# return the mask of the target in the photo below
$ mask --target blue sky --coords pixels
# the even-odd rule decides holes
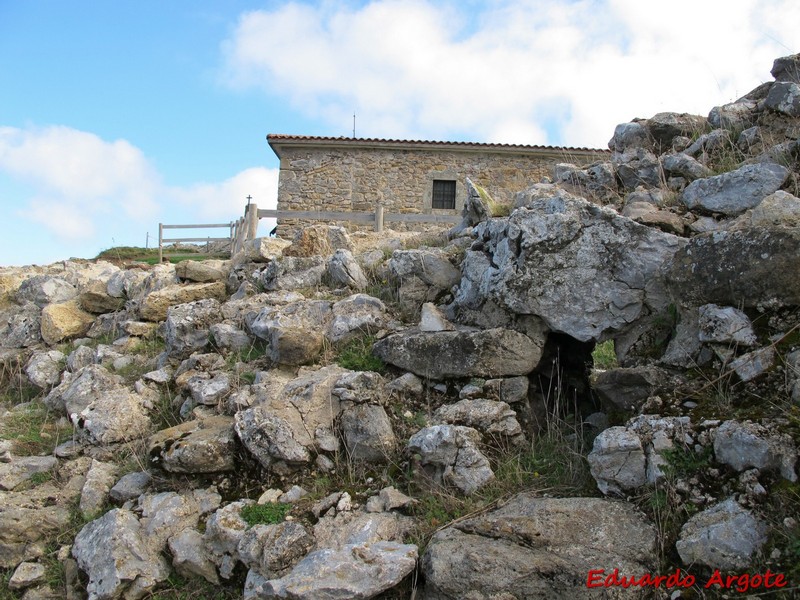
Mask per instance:
[[[267,133],[350,136],[354,112],[358,137],[447,140],[605,147],[617,123],[666,111],[706,114],[713,106],[734,100],[766,80],[774,58],[800,52],[800,4],[793,0],[728,1],[554,0],[439,1],[409,0],[281,2],[178,0],[162,1],[0,0],[0,265],[43,264],[72,257],[91,258],[106,247],[152,243],[160,223],[228,222],[241,216],[249,193],[262,208],[275,205],[278,161],[265,141]]]

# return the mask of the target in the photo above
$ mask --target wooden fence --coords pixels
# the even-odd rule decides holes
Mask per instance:
[[[315,211],[315,210],[302,211],[267,209],[259,209],[255,203],[247,204],[244,216],[230,223],[221,224],[171,225],[159,224],[159,261],[162,261],[162,247],[164,242],[213,241],[229,241],[231,245],[231,256],[241,250],[246,242],[256,238],[259,220],[263,218],[316,220],[327,221],[342,221],[373,225],[375,232],[382,232],[386,222],[449,224],[459,224],[463,218],[454,215],[418,214],[385,214],[383,206],[378,206],[374,212]],[[225,227],[230,229],[230,236],[225,238],[163,238],[163,229],[200,228],[217,228]]]

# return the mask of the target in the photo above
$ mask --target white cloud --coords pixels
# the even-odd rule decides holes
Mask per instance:
[[[263,209],[276,207],[278,180],[278,169],[271,169],[258,167],[245,170],[220,183],[207,183],[197,184],[188,188],[173,188],[167,193],[191,210],[192,215],[201,222],[226,222],[243,215],[243,208],[247,202],[247,196],[252,196],[252,201]]]
[[[35,223],[64,245],[99,238],[98,245],[108,247],[117,239],[129,239],[134,229],[137,235],[148,230],[160,220],[172,223],[178,222],[189,223],[228,222],[241,216],[248,194],[263,208],[274,207],[277,197],[278,169],[249,168],[220,183],[204,183],[186,187],[169,187],[163,184],[161,176],[141,150],[124,140],[106,141],[94,134],[62,126],[26,129],[0,127],[0,172],[25,185],[3,201],[15,209],[12,217]],[[181,207],[178,213],[173,210],[175,206]]]
[[[663,111],[706,113],[715,105],[735,99],[767,79],[773,58],[794,52],[800,44],[800,11],[795,0],[731,0],[727,2],[612,0],[508,0],[479,6],[418,0],[378,0],[359,7],[324,2],[317,6],[292,3],[270,10],[243,13],[231,38],[223,45],[226,83],[237,88],[257,87],[286,98],[307,115],[317,118],[342,135],[349,133],[354,109],[357,114],[357,135],[367,137],[443,138],[488,141],[604,146],[617,123]]]
[[[60,238],[75,239],[91,235],[99,218],[119,213],[127,217],[141,221],[153,217],[158,209],[155,199],[156,190],[161,186],[159,177],[140,150],[125,140],[106,141],[94,134],[62,126],[24,129],[6,127],[0,128],[0,169],[16,179],[27,182],[35,190],[34,197],[18,209],[21,214],[40,224]]]

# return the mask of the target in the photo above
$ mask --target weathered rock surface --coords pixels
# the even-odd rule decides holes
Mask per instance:
[[[142,598],[160,582],[169,576],[169,568],[163,558],[149,548],[142,536],[142,528],[133,512],[121,509],[113,509],[100,518],[84,526],[75,539],[72,552],[80,567],[89,577],[87,589],[90,599],[107,599],[119,597],[124,594],[126,598]]]
[[[749,468],[777,471],[785,478],[793,482],[797,480],[795,465],[797,458],[797,451],[789,435],[772,433],[765,427],[757,423],[730,420],[724,422],[717,430],[714,442],[714,451],[717,461],[728,465],[739,472]]]
[[[730,172],[692,182],[683,192],[682,201],[689,209],[699,209],[729,215],[737,215],[757,205],[765,198],[781,188],[790,172],[783,166],[772,163],[762,164],[746,165]]]
[[[214,299],[222,302],[226,296],[225,284],[219,282],[211,283],[197,283],[169,286],[149,293],[144,299],[140,307],[141,318],[147,321],[161,321],[167,318],[168,309],[177,305],[186,304],[206,299]]]
[[[425,477],[435,484],[442,486],[453,486],[465,494],[472,494],[495,477],[488,460],[477,447],[481,439],[480,432],[468,427],[449,425],[435,425],[422,429],[410,438],[408,444],[409,451],[419,455],[419,462]]]
[[[235,468],[234,454],[235,448],[234,421],[232,417],[216,416],[186,422],[159,432],[149,439],[149,452],[151,459],[166,471],[174,473],[208,473],[229,471]]]
[[[357,404],[344,408],[340,417],[340,426],[345,447],[349,458],[356,461],[364,461],[372,463],[384,463],[390,459],[397,441],[389,418],[384,408],[380,406],[365,404]]]
[[[468,251],[463,264],[464,276],[455,300],[455,313],[465,310],[480,311],[489,300],[512,314],[539,315],[552,330],[565,333],[581,341],[602,340],[627,329],[648,313],[663,314],[668,304],[658,283],[659,271],[686,242],[681,238],[644,226],[576,197],[562,195],[532,200],[516,210],[507,221],[499,220],[476,227],[482,250]]]
[[[602,431],[595,439],[592,452],[587,457],[593,476],[597,482],[599,489],[605,494],[613,494],[622,495],[625,490],[635,489],[645,484],[647,480],[646,463],[645,453],[639,435],[621,426],[615,426]]]
[[[621,573],[647,573],[656,565],[656,532],[654,527],[629,504],[593,498],[547,499],[524,493],[514,497],[502,508],[459,523],[435,534],[420,561],[425,578],[424,599],[429,600],[452,600],[469,597],[484,598],[527,598],[590,597],[586,584],[588,571],[602,567],[609,575],[615,567]],[[649,592],[645,589],[608,588],[604,590],[609,598],[645,598]]]
[[[756,552],[766,543],[766,525],[755,517],[731,498],[707,509],[691,517],[682,527],[679,539],[676,543],[676,548],[685,566],[701,564],[714,568],[729,570],[739,570],[749,568]]]
[[[332,280],[335,284],[345,286],[358,291],[364,290],[367,286],[368,282],[361,268],[349,250],[340,249],[335,251],[329,260],[327,266],[328,272]]]
[[[38,387],[48,389],[59,382],[63,368],[65,357],[63,353],[57,350],[52,350],[43,352],[35,352],[24,368],[30,382]]]
[[[712,303],[722,306],[753,308],[763,305],[800,305],[800,279],[794,275],[800,271],[800,232],[795,230],[754,228],[747,230],[721,232],[696,236],[683,248],[676,253],[667,273],[668,286],[673,298],[685,305],[698,306]]]
[[[81,309],[77,301],[72,300],[64,303],[47,305],[42,309],[41,320],[41,335],[45,343],[52,345],[66,339],[85,334],[89,329],[94,321],[94,316]]]
[[[532,339],[526,335],[512,330],[496,328],[482,331],[445,331],[396,334],[385,338],[376,343],[372,351],[383,360],[426,378],[439,379],[454,377],[492,377],[527,374],[536,367],[541,357],[544,338]]]
[[[462,425],[476,429],[485,435],[489,439],[499,436],[519,442],[524,440],[522,429],[516,418],[516,413],[507,403],[493,400],[479,398],[477,399],[465,399],[453,404],[445,405],[436,410],[432,418],[434,423]]]
[[[364,600],[372,598],[402,581],[416,566],[417,546],[391,542],[376,542],[371,544],[347,546],[341,549],[323,549],[314,551],[301,560],[286,577],[265,582],[260,592],[262,598],[290,598],[300,600],[332,600],[340,598],[350,598],[354,600]]]

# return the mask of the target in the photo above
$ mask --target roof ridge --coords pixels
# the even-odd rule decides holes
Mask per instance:
[[[490,147],[516,149],[581,151],[589,152],[610,153],[610,150],[584,147],[554,146],[480,142],[468,142],[425,140],[411,140],[376,138],[358,138],[343,136],[317,136],[282,134],[267,134],[267,142],[283,140],[344,142],[367,143],[419,144],[436,146],[441,145],[470,146],[476,147]]]

